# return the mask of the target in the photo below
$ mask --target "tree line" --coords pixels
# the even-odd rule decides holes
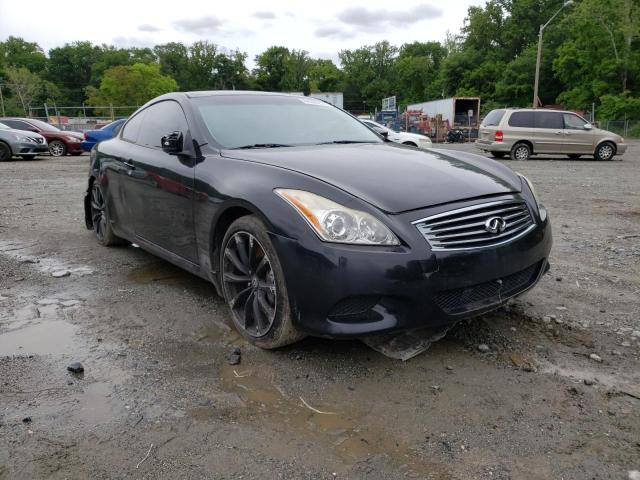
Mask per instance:
[[[531,104],[539,26],[547,21],[563,3],[559,0],[487,0],[484,6],[470,6],[462,29],[456,34],[449,33],[443,41],[416,42],[395,46],[386,41],[339,52],[339,66],[329,59],[311,58],[308,52],[275,45],[256,56],[251,71],[247,66],[247,54],[237,50],[227,50],[207,40],[198,41],[190,45],[172,42],[148,48],[120,48],[81,41],[50,49],[47,55],[39,45],[21,38],[11,37],[0,43],[0,84],[3,88],[6,115],[23,115],[46,102],[51,105],[90,106],[114,105],[135,107],[160,94],[175,90],[234,89],[299,92],[324,91],[343,91],[346,109],[357,112],[379,110],[382,98],[395,95],[401,108],[411,103],[453,96],[481,96],[484,111],[499,106],[526,106]],[[540,98],[543,104],[560,104],[572,109],[589,110],[595,103],[598,117],[605,119],[640,118],[640,2],[636,0],[577,0],[573,7],[569,7],[546,29],[542,53]]]

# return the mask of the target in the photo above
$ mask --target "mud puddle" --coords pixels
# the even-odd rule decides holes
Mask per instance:
[[[348,400],[332,397],[331,405],[300,396],[291,395],[275,381],[274,373],[262,367],[258,373],[254,369],[240,368],[226,365],[220,370],[223,390],[236,394],[242,401],[245,409],[235,411],[249,420],[253,417],[259,417],[260,421],[269,421],[277,432],[285,430],[288,435],[292,435],[297,439],[305,439],[311,443],[325,445],[348,467],[375,456],[382,456],[407,474],[427,478],[446,479],[453,478],[445,466],[425,460],[403,440],[392,436],[383,426],[372,423],[372,419],[349,404]],[[198,415],[202,417],[203,412],[199,410]]]
[[[86,265],[69,264],[56,258],[44,256],[37,253],[38,247],[39,246],[37,242],[28,243],[19,241],[7,240],[0,242],[0,253],[16,260],[22,264],[32,264],[41,272],[51,274],[57,274],[60,276],[66,276],[61,272],[68,272],[68,275],[82,276],[94,273],[94,269]]]
[[[76,342],[75,337],[77,331],[77,327],[63,320],[44,321],[44,322],[10,331],[0,335],[0,356],[37,355],[62,355],[67,353],[73,351]]]

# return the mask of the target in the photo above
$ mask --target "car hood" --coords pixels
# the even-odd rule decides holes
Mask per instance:
[[[33,138],[40,138],[44,139],[44,138],[41,134],[31,131],[15,129],[10,129],[12,130],[1,130],[30,137]]]
[[[424,135],[414,133],[406,132],[396,132],[406,138],[412,138],[417,140],[421,140],[425,141],[426,140],[430,140],[429,138]]]
[[[62,131],[61,133],[64,135],[66,135],[77,138],[81,140],[85,139],[84,138],[84,136],[82,133],[73,131]]]
[[[226,150],[222,152],[223,156],[276,166],[305,174],[335,186],[389,213],[396,213],[475,197],[521,191],[521,182],[517,174],[500,163],[478,155],[452,150],[435,150],[421,151],[389,143],[379,144],[360,144],[244,150]],[[274,185],[274,186],[295,188],[296,185]]]

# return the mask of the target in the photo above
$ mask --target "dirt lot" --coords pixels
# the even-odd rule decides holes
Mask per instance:
[[[530,177],[551,214],[555,239],[550,271],[538,287],[501,310],[458,326],[425,353],[406,362],[388,359],[357,341],[309,340],[271,353],[248,346],[229,326],[226,307],[210,285],[134,247],[102,249],[83,225],[81,202],[89,158],[85,156],[0,163],[0,479],[119,478],[330,479],[334,478],[525,479],[627,479],[640,463],[640,144],[634,144],[621,162],[570,161],[562,158],[505,163]],[[235,345],[242,349],[242,364],[231,367],[224,357]],[[83,376],[67,372],[67,366],[77,360],[86,367]],[[58,278],[51,274],[62,271],[70,275]]]

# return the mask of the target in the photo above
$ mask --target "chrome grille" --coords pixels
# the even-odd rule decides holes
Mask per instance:
[[[435,215],[413,222],[434,250],[462,250],[483,248],[507,243],[523,236],[535,227],[535,222],[526,203],[520,200],[504,200],[465,207]],[[504,229],[492,233],[488,227],[491,218],[498,218],[504,220]]]

